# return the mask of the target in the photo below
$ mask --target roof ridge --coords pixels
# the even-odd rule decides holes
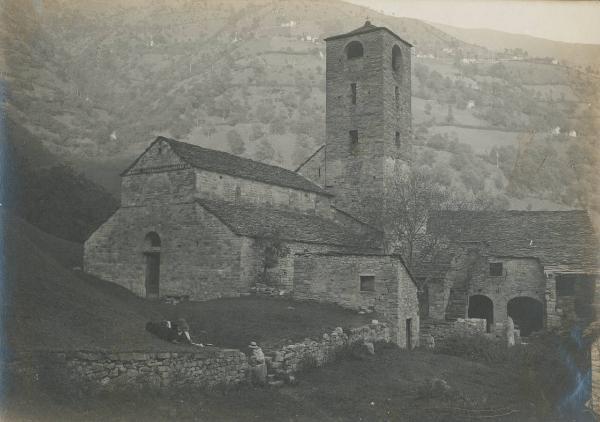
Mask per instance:
[[[326,144],[323,144],[315,150],[313,153],[294,170],[294,172],[298,173],[298,171],[314,157],[324,148],[326,147]]]
[[[248,158],[244,157],[224,151],[219,150],[211,148],[207,148],[202,146],[169,138],[163,138],[170,143],[174,143],[187,146],[201,150],[209,151],[215,153],[226,155],[237,159],[260,164],[261,165],[279,169],[283,170],[288,172],[298,174],[293,171],[280,166],[270,164]],[[184,156],[179,158],[181,158],[185,160]],[[313,183],[313,182],[307,179],[309,182]],[[303,177],[302,175],[299,176]]]
[[[300,174],[284,167],[265,163],[219,150],[205,147],[191,143],[177,140],[163,136],[158,136],[131,165],[121,173],[121,177],[125,175],[138,163],[140,159],[155,143],[163,141],[167,143],[178,157],[187,164],[195,168],[199,168],[214,172],[257,181],[267,184],[280,186],[309,192],[313,192],[327,196],[334,196],[311,180]]]
[[[195,144],[180,141],[170,138],[164,138],[169,144],[173,143],[177,144],[182,145],[200,150],[209,151],[213,153],[221,154],[225,156],[232,157],[238,160],[255,163],[265,167],[268,167],[284,171],[302,178],[306,181],[313,185],[321,191],[323,190],[321,187],[309,179],[298,173],[289,169],[283,168],[285,167],[270,164],[244,157],[239,156],[231,153],[210,148],[203,147]],[[180,156],[184,161],[188,161],[185,158]],[[193,163],[187,163],[195,167]]]
[[[367,20],[364,25],[348,32],[341,34],[331,36],[324,39],[326,41],[338,39],[352,36],[371,32],[379,30],[385,30],[397,39],[410,47],[413,47],[413,45],[388,28],[384,26],[374,26],[371,22]]]

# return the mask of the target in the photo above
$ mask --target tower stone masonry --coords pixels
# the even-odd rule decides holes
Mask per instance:
[[[381,201],[385,196],[387,178],[391,177],[398,161],[403,159],[410,146],[411,128],[411,45],[386,28],[374,26],[368,20],[364,26],[348,33],[327,38],[326,87],[326,187],[335,197],[335,205],[367,222],[381,226]]]

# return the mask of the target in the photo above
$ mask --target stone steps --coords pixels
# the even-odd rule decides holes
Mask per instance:
[[[466,318],[467,302],[467,293],[466,289],[462,288],[452,288],[450,291],[449,301],[447,306],[445,315],[445,319],[449,321],[455,321],[459,318]]]

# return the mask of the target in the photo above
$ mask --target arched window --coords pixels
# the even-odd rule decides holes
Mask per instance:
[[[161,245],[161,240],[159,236],[156,232],[150,232],[146,235],[145,240],[145,242],[147,247],[160,247]]]
[[[402,54],[400,47],[397,46],[399,45],[394,45],[393,49],[392,50],[392,67],[394,71],[402,70],[403,65],[403,61]]]
[[[350,59],[358,58],[363,57],[364,53],[363,46],[359,41],[352,41],[346,46],[346,50],[347,58]]]

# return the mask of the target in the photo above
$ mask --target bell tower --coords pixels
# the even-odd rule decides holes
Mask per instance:
[[[364,26],[347,33],[326,38],[326,188],[335,195],[334,202],[335,206],[367,222],[380,226],[380,214],[383,207],[381,203],[385,195],[386,179],[390,175],[398,161],[403,159],[410,147],[411,129],[411,45],[387,28],[374,26],[368,20]]]

